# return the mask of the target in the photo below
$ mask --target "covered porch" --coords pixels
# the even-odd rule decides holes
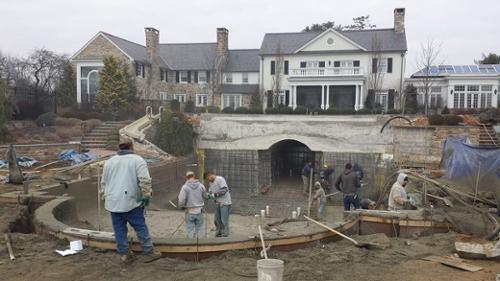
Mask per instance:
[[[295,109],[298,106],[303,106],[311,108],[318,107],[325,110],[332,108],[353,108],[356,110],[363,108],[364,94],[363,81],[356,83],[351,82],[347,83],[339,83],[313,84],[292,84],[289,94],[291,96],[286,99],[289,106]]]

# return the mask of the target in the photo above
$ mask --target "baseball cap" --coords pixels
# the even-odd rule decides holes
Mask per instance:
[[[192,171],[187,171],[186,173],[186,177],[193,176],[195,176],[195,173]]]
[[[120,137],[119,144],[119,145],[132,144],[132,140],[130,138],[124,136]]]

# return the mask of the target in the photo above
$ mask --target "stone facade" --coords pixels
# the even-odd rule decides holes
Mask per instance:
[[[122,61],[130,61],[130,58],[119,49],[101,34],[100,34],[89,43],[78,55],[72,58],[73,61],[98,60],[102,60],[107,57],[112,56],[117,58]]]
[[[405,8],[396,8],[394,11],[394,26],[395,32],[400,33],[405,32]]]

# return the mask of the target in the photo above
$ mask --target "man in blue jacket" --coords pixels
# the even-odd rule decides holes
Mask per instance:
[[[143,262],[150,262],[160,258],[161,254],[155,253],[144,215],[144,208],[149,205],[152,195],[152,185],[151,178],[149,174],[147,164],[142,157],[134,153],[132,140],[127,138],[121,138],[119,144],[119,149],[117,154],[105,162],[101,182],[101,190],[105,203],[105,209],[111,213],[111,218],[117,247],[117,251],[122,261],[126,263],[130,262],[133,258],[129,251],[127,235],[127,223],[133,227],[142,246],[143,250]]]

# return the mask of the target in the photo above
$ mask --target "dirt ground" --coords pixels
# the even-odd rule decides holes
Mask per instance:
[[[128,265],[122,264],[114,251],[104,251],[97,249],[87,248],[82,252],[72,256],[62,257],[55,253],[56,249],[62,250],[67,248],[69,242],[35,234],[12,233],[11,238],[16,260],[10,262],[3,238],[0,247],[0,280],[18,281],[33,280],[41,281],[78,280],[180,280],[257,280],[256,262],[259,258],[259,251],[233,251],[196,262],[183,261],[179,259],[165,258],[146,264],[137,260]],[[326,244],[318,243],[308,248],[287,252],[270,251],[270,257],[280,259],[285,262],[284,280],[379,280],[390,281],[403,280],[407,281],[448,280],[466,281],[473,280],[495,280],[496,274],[500,274],[500,261],[473,260],[469,263],[484,267],[482,271],[471,273],[420,259],[430,255],[441,255],[453,253],[454,232],[413,239],[390,238],[391,247],[384,249],[370,249],[356,248],[346,241],[331,242]],[[18,207],[14,205],[0,205],[0,225],[9,225],[9,222],[18,220],[19,216],[15,211]]]

